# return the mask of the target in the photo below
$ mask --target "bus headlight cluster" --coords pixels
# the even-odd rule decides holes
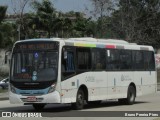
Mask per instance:
[[[54,92],[55,90],[55,84],[54,84],[49,88],[48,93]]]
[[[10,89],[12,93],[16,93],[16,91],[15,87],[11,84],[10,85]]]

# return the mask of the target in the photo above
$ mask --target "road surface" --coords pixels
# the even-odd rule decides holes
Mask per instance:
[[[71,106],[68,104],[66,105],[50,104],[45,107],[44,110],[43,110],[39,112],[43,114],[47,113],[50,115],[52,115],[52,118],[45,118],[48,119],[52,119],[56,117],[59,117],[55,120],[63,119],[65,120],[73,119],[72,115],[73,116],[75,116],[80,117],[77,119],[80,120],[86,120],[91,119],[89,117],[94,117],[92,120],[97,120],[96,115],[96,114],[99,115],[99,113],[106,112],[106,114],[110,112],[110,110],[114,117],[114,114],[117,114],[117,110],[118,111],[124,112],[122,111],[134,113],[137,111],[142,111],[142,113],[145,111],[149,111],[152,113],[154,113],[154,111],[160,111],[160,92],[157,92],[157,93],[149,95],[143,96],[136,98],[136,103],[133,105],[120,105],[116,100],[106,101],[105,101],[98,105],[91,105],[93,106],[86,105],[84,109],[80,111],[78,111],[72,110]],[[2,111],[3,112],[19,112],[23,113],[27,112],[31,113],[36,112],[31,105],[25,105],[27,106],[16,104],[10,104],[8,100],[3,100],[5,101],[0,101],[0,115]],[[156,116],[154,117],[141,117],[137,118],[133,117],[132,119],[139,120],[143,119],[146,120],[146,119],[151,120],[157,118]],[[121,117],[116,119],[126,120],[131,117],[124,117],[126,118]],[[34,118],[39,120],[44,118]],[[112,117],[108,119],[115,119],[115,118]],[[86,118],[86,114],[89,116],[88,118],[87,116]],[[103,116],[99,118],[103,119]],[[18,118],[14,118],[15,120]],[[82,116],[81,115],[83,116],[81,117],[78,116]],[[85,114],[82,113],[87,113]],[[64,118],[59,118],[62,117]],[[0,119],[2,119],[1,117]],[[105,118],[104,120],[106,120]]]

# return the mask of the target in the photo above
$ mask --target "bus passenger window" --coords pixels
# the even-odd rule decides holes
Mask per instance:
[[[132,54],[133,52],[132,56],[133,54],[133,58],[134,68],[136,70],[144,70],[144,63],[143,52],[141,51],[133,51]]]
[[[62,70],[66,72],[71,72],[75,71],[74,60],[74,53],[69,51],[67,51],[67,55],[66,59],[62,61]]]
[[[85,71],[91,69],[91,60],[90,49],[88,48],[77,48],[76,53],[77,67],[80,71],[81,70]]]
[[[62,57],[61,71],[62,75],[62,80],[64,80],[71,76],[75,74],[75,60],[74,62],[75,58],[74,53],[74,48],[72,47],[65,47],[63,48]]]
[[[119,50],[107,50],[106,53],[107,58],[106,61],[107,59],[106,65],[106,69],[108,70],[112,70],[110,71],[115,70],[119,70],[120,68],[119,55]]]
[[[151,51],[144,51],[144,64],[145,70],[149,70],[150,71],[155,70],[155,66],[154,53]]]
[[[103,70],[104,68],[104,71],[106,67],[105,54],[105,50],[103,49],[93,49],[92,52],[92,57],[93,69],[96,70]]]
[[[73,52],[67,52],[66,66],[66,70],[67,72],[71,72],[75,70],[74,63],[74,59]]]
[[[119,59],[120,63],[120,69],[123,70],[131,70],[132,68],[132,56],[131,51],[127,50],[120,50],[120,61]]]

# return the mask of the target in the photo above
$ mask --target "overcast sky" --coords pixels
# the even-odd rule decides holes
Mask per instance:
[[[54,1],[54,6],[58,11],[67,12],[72,10],[75,11],[86,12],[86,5],[89,9],[91,7],[91,3],[90,0],[52,0],[50,1]],[[0,0],[0,5],[7,5],[8,7],[7,13],[10,14],[14,13],[13,12],[13,5],[11,1],[11,0]],[[31,9],[28,4],[25,9],[25,12],[31,11]],[[14,1],[16,0],[13,0]],[[20,0],[17,0],[18,1]]]

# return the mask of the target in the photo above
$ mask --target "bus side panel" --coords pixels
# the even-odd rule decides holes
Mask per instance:
[[[77,92],[79,88],[81,85],[85,85],[87,87],[88,91],[88,100],[91,101],[96,100],[100,100],[107,99],[107,81],[106,72],[87,72],[75,76],[66,80],[62,81],[61,85],[63,97],[62,95],[62,103],[67,103],[76,102],[76,98]]]
[[[108,98],[107,85],[108,87],[107,82],[107,72],[105,71],[93,71],[92,76],[88,76],[86,80],[86,85],[88,86],[89,90],[89,95],[88,100],[90,101],[99,100],[103,100]]]
[[[134,71],[135,81],[135,82],[137,86],[137,96],[139,96],[147,94],[155,93],[156,91],[156,80],[157,82],[156,72],[154,71],[143,71],[145,72],[136,71],[135,73]]]
[[[107,87],[108,91],[108,99],[114,99],[121,98],[125,98],[127,97],[127,93],[128,87],[131,82],[133,82],[133,72],[118,72],[112,71],[114,72],[108,72],[108,89]]]
[[[134,81],[136,85],[136,96],[141,96],[142,94],[142,87],[141,83],[142,73],[141,71],[136,71],[138,72],[134,72]]]

